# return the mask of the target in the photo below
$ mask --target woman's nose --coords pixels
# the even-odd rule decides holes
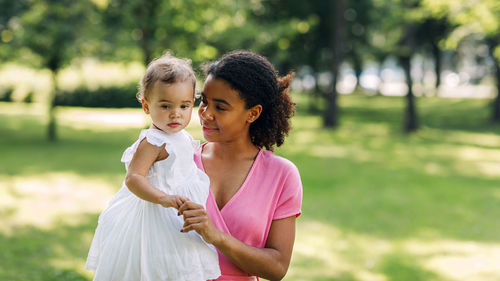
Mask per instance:
[[[208,120],[213,120],[213,115],[208,111],[207,107],[200,107],[198,112],[201,119]]]

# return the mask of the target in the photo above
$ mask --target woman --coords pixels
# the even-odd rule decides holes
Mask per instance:
[[[272,153],[274,145],[281,146],[290,128],[290,119],[294,112],[294,104],[289,95],[289,87],[293,74],[280,78],[270,63],[263,57],[247,51],[237,51],[225,55],[218,61],[209,66],[198,113],[203,130],[204,137],[208,142],[202,145],[194,157],[198,167],[206,172],[211,181],[210,192],[205,209],[194,202],[185,202],[178,211],[185,221],[182,232],[197,231],[205,241],[217,247],[222,275],[218,280],[255,280],[260,277],[272,280],[280,280],[285,276],[290,262],[295,236],[295,219],[301,214],[302,187],[298,170],[291,162]]]

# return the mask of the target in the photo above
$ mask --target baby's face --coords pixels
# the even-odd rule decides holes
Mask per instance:
[[[171,84],[167,84],[157,80],[154,85],[147,101],[143,100],[143,107],[146,113],[150,113],[154,126],[167,133],[171,134],[179,132],[187,126],[190,120],[194,103],[194,93],[193,84],[189,81],[179,82]]]

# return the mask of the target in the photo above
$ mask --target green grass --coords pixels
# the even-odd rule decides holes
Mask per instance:
[[[286,143],[275,152],[293,161],[300,170],[304,187],[303,214],[298,220],[295,248],[287,281],[312,280],[386,281],[427,280],[472,280],[487,281],[500,279],[500,234],[500,126],[488,122],[490,110],[487,100],[464,100],[424,98],[417,99],[421,130],[409,136],[402,133],[402,121],[404,102],[402,98],[351,96],[340,96],[341,109],[341,126],[334,130],[323,130],[320,117],[306,114],[303,96],[297,96],[299,111],[293,121],[294,128]],[[60,140],[54,144],[45,140],[45,117],[40,106],[0,103],[0,276],[0,280],[91,280],[92,274],[83,268],[98,215],[123,180],[124,169],[119,160],[122,152],[137,136],[140,129],[146,125],[140,110],[60,108],[58,112]],[[197,138],[201,138],[199,126],[194,119],[188,130]],[[104,117],[104,121],[97,121],[96,116]]]

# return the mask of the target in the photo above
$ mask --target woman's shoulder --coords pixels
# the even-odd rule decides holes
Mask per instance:
[[[270,151],[262,149],[261,152],[261,168],[274,172],[280,171],[285,172],[298,173],[298,170],[295,164],[287,158],[277,155]]]

